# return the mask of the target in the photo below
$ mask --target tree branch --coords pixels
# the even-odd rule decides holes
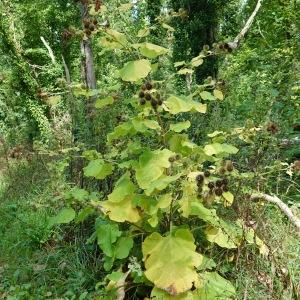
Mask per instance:
[[[236,49],[239,45],[241,42],[241,41],[247,33],[251,27],[255,18],[261,7],[263,0],[258,0],[258,1],[254,10],[243,28],[233,41],[228,43],[228,46],[232,49]]]
[[[288,218],[297,228],[300,232],[300,220],[285,203],[276,196],[272,196],[265,194],[254,194],[249,198],[252,200],[264,200],[271,203],[276,204],[280,209]]]

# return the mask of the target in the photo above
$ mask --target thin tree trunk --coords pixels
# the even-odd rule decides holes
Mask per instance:
[[[86,87],[89,89],[96,89],[96,79],[94,67],[93,50],[92,52],[91,42],[89,38],[87,38],[82,40],[81,45],[81,51],[83,55],[83,59],[85,78]],[[84,19],[89,18],[88,5],[86,4],[82,4],[81,11],[82,23]]]

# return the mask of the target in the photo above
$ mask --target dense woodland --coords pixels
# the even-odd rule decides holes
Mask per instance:
[[[14,299],[175,300],[265,300],[269,299],[296,300],[300,298],[300,0],[4,0],[0,0],[0,299]]]

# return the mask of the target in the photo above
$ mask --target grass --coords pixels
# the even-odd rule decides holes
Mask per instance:
[[[63,226],[50,231],[47,225],[48,217],[54,214],[57,206],[54,194],[59,190],[64,188],[61,179],[50,176],[47,165],[39,161],[34,161],[30,164],[24,163],[13,164],[9,175],[7,170],[3,170],[4,163],[0,172],[0,299],[25,299],[94,299],[95,285],[104,278],[101,272],[101,263],[95,246],[85,243],[93,230],[86,225],[76,226]],[[225,264],[221,272],[230,273],[230,277],[235,279],[238,295],[237,299],[246,300],[265,300],[269,299],[288,300],[299,299],[300,265],[300,248],[299,237],[294,228],[278,210],[271,205],[260,206],[259,204],[252,204],[253,217],[258,221],[258,230],[260,235],[268,245],[272,254],[267,259],[257,255],[257,250],[250,247],[241,248],[238,260]]]
[[[54,233],[49,230],[47,224],[48,217],[54,214],[53,192],[54,182],[50,181],[45,166],[39,163],[28,164],[22,163],[11,168],[11,176],[5,176],[2,171],[1,177],[0,200],[0,299],[55,299],[60,296],[64,299],[86,299],[86,295],[94,289],[97,279],[98,263],[93,245],[86,245],[87,232],[81,228],[67,228],[57,229]]]

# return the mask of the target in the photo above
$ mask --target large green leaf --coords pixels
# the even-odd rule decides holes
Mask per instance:
[[[152,182],[156,180],[163,175],[165,169],[170,167],[170,163],[169,158],[176,154],[167,149],[157,150],[153,151],[147,150],[139,157],[139,163],[136,169],[136,178],[139,185],[142,189],[147,189],[151,186]]]
[[[128,135],[133,135],[137,132],[131,122],[126,122],[116,127],[115,128],[113,132],[108,134],[107,137],[108,141],[111,142],[114,140],[115,140]]]
[[[127,81],[134,82],[146,77],[150,72],[151,70],[151,63],[147,60],[144,59],[140,60],[127,62],[124,66],[120,71],[120,75],[123,81]]]
[[[84,169],[84,175],[87,177],[93,177],[97,179],[103,179],[112,173],[114,169],[113,165],[110,163],[108,163],[101,159],[97,159],[89,162],[89,163]]]
[[[58,224],[67,224],[71,222],[75,218],[76,214],[74,210],[75,209],[69,208],[63,208],[63,209],[59,211],[59,213],[55,216],[50,218],[49,221],[49,226],[52,226]]]
[[[106,255],[110,257],[114,257],[114,247],[113,245],[121,235],[121,230],[120,232],[117,224],[102,224],[97,227],[97,238],[98,244],[101,249],[104,253]]]
[[[195,299],[208,300],[225,300],[236,299],[236,292],[234,287],[229,281],[225,279],[215,272],[207,272],[198,275],[200,276],[201,287],[194,291]]]
[[[154,44],[145,42],[145,43],[138,44],[139,50],[142,55],[148,58],[152,59],[157,57],[161,55],[167,54],[169,51],[168,49]]]
[[[192,111],[197,111],[201,113],[205,113],[207,108],[207,106],[206,105],[199,102],[194,101],[191,96],[179,96],[171,95],[165,102],[165,104],[168,110],[171,114],[175,114]]]
[[[171,183],[179,179],[181,175],[180,173],[173,176],[169,176],[163,175],[158,178],[158,179],[151,182],[145,192],[146,195],[149,195],[155,191],[161,191],[165,189]]]
[[[134,127],[135,130],[139,132],[145,132],[150,129],[155,130],[160,130],[161,128],[158,122],[154,120],[145,119],[139,118],[141,117],[137,117],[132,119],[132,123]]]
[[[147,237],[143,243],[142,248],[144,261],[146,270],[145,275],[150,281],[154,283],[156,287],[165,290],[171,295],[175,296],[191,289],[194,283],[199,279],[195,268],[201,264],[202,259],[202,255],[196,252],[196,247],[192,233],[186,229],[180,229],[166,237],[162,237],[159,233],[154,233]]]
[[[116,244],[115,252],[114,254],[117,259],[122,259],[127,258],[133,246],[133,239],[130,237],[122,237],[120,238],[119,238]]]

